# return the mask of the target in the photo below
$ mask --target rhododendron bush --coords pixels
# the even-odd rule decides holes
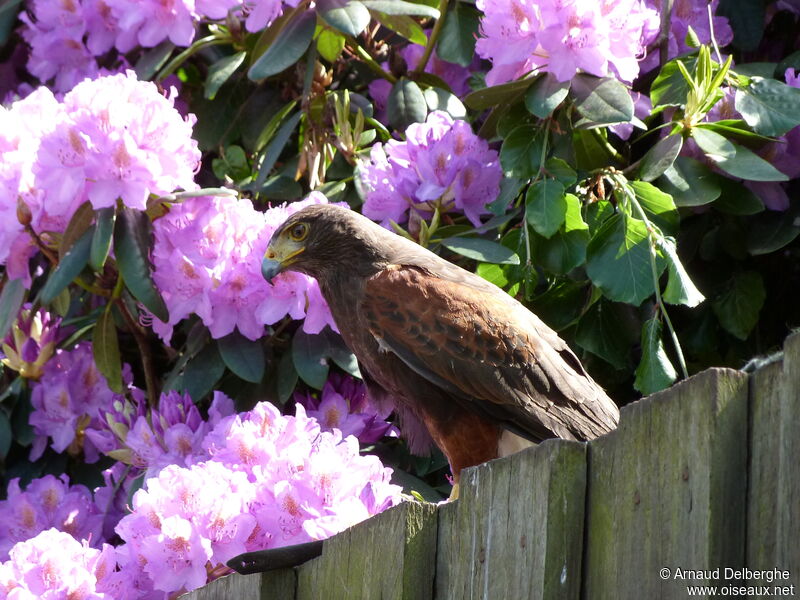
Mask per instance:
[[[308,204],[333,203],[348,207],[497,284],[531,308],[575,348],[592,374],[621,405],[709,366],[741,366],[748,357],[778,347],[790,328],[800,323],[796,291],[800,198],[800,11],[796,2],[657,0],[29,0],[0,7],[0,361],[0,598],[171,598],[229,571],[225,562],[244,552],[324,539],[401,501],[403,492],[435,502],[448,494],[446,463],[437,451],[421,458],[410,453],[404,436],[425,447],[425,432],[405,431],[389,405],[372,400],[314,279],[287,271],[268,284],[259,269],[270,236],[287,217]]]

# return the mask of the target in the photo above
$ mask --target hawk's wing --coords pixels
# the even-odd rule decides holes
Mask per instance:
[[[472,406],[474,410],[510,430],[536,441],[556,436],[568,439],[591,439],[614,428],[618,417],[617,407],[584,371],[576,357],[561,339],[534,315],[498,289],[471,286],[441,278],[419,267],[394,265],[367,279],[361,315],[382,349],[393,352],[409,367],[432,383]]]

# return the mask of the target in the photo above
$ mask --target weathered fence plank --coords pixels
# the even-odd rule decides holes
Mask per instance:
[[[585,445],[561,440],[552,440],[513,456],[462,471],[460,498],[458,502],[440,507],[436,583],[436,598],[461,600],[472,598],[501,599],[553,598],[562,599],[579,598],[586,475]]]
[[[433,597],[437,526],[436,505],[411,502],[406,502],[336,535],[325,542],[321,556],[301,566],[298,570],[297,600],[345,600],[372,599],[425,600]]]
[[[775,580],[774,585],[786,586],[793,584],[800,589],[800,334],[794,334],[785,342],[783,359],[761,368],[752,376],[751,395],[751,424],[747,527],[747,566],[752,569],[774,569],[789,570],[789,580]]]
[[[295,598],[296,582],[295,569],[282,569],[269,572],[250,575],[244,575],[234,574],[220,578],[207,585],[187,595],[181,596],[181,600],[289,600]]]
[[[706,579],[676,579],[677,569],[742,568],[744,557],[747,444],[747,374],[735,371],[713,368],[660,393],[623,408],[619,430],[590,443],[588,458],[586,546],[583,597],[594,599],[686,598],[686,585],[705,585]],[[722,581],[710,579],[708,585],[722,585]]]

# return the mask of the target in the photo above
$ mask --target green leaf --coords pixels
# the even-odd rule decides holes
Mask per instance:
[[[519,256],[514,252],[501,244],[492,241],[479,238],[454,237],[441,240],[441,244],[453,252],[477,261],[498,264],[503,264],[516,265],[520,264]]]
[[[547,133],[546,128],[529,125],[523,125],[514,129],[504,140],[500,152],[500,162],[507,175],[523,178],[531,177],[539,172],[546,158],[546,149]]]
[[[550,238],[537,238],[532,253],[535,263],[549,272],[561,275],[567,274],[573,269],[583,264],[586,258],[586,250],[590,235],[586,229],[573,229],[565,232],[563,229]]]
[[[424,94],[416,83],[402,76],[392,87],[387,100],[387,107],[390,123],[395,129],[404,130],[410,125],[417,122],[424,122],[427,115],[427,105]]]
[[[215,62],[209,69],[204,88],[204,98],[212,100],[215,98],[218,91],[221,87],[236,71],[243,63],[246,57],[246,52],[241,52],[224,57]]]
[[[105,263],[110,250],[111,244],[116,218],[116,208],[112,206],[97,211],[97,217],[96,226],[92,237],[90,249],[89,264],[94,271],[98,271],[102,269]]]
[[[219,353],[226,366],[236,375],[246,381],[253,383],[260,383],[264,375],[265,361],[263,346],[259,341],[250,340],[235,330],[235,331],[217,340]]]
[[[265,145],[269,143],[277,133],[278,129],[283,122],[293,111],[297,104],[297,100],[292,100],[282,107],[270,120],[259,134],[254,145],[254,151],[258,152],[263,149]]]
[[[122,393],[123,389],[121,363],[116,326],[113,317],[112,312],[108,306],[100,315],[95,326],[92,341],[92,348],[94,360],[98,370],[105,378],[110,389],[116,393]]]
[[[224,373],[226,364],[222,359],[218,350],[217,344],[211,341],[189,360],[184,370],[184,389],[196,403],[209,394]]]
[[[566,162],[560,158],[552,157],[545,162],[545,172],[549,175],[557,179],[566,188],[567,188],[575,184],[577,180],[577,175],[575,170]]]
[[[151,226],[149,218],[144,212],[126,207],[122,207],[118,212],[114,233],[115,254],[119,271],[128,289],[136,299],[140,302],[158,319],[165,322],[169,320],[169,314],[163,299],[152,280],[149,252],[152,244]]]
[[[737,90],[735,96],[735,107],[742,115],[745,121],[749,125],[757,132],[764,135],[776,137],[781,136],[800,124],[800,89],[789,86],[774,79],[766,79],[759,77],[754,77],[748,86]]]
[[[168,40],[166,40],[156,46],[143,52],[135,64],[134,69],[139,80],[146,81],[151,80],[162,67],[165,66],[172,52],[175,48],[174,44]]]
[[[588,231],[589,228],[587,224],[584,220],[581,212],[582,204],[578,197],[572,194],[566,194],[565,198],[567,206],[567,209],[565,214],[564,229],[567,232],[584,230],[582,231]]]
[[[314,11],[308,10],[296,16],[283,27],[267,50],[257,58],[248,71],[248,78],[254,81],[258,81],[281,72],[295,63],[301,58],[308,48],[313,38],[316,26],[316,15]]]
[[[625,369],[628,365],[631,342],[627,339],[625,328],[620,326],[628,319],[623,306],[601,299],[590,306],[578,322],[575,334],[575,342],[582,348],[601,358],[618,369]]]
[[[677,253],[675,240],[670,237],[658,239],[659,245],[667,261],[668,275],[668,284],[662,296],[664,301],[673,304],[680,304],[694,308],[706,298],[696,287],[686,271]]]
[[[712,302],[712,307],[722,327],[739,339],[746,340],[758,321],[758,316],[766,297],[765,287],[761,275],[754,271],[744,271],[734,275],[726,287],[725,291]]]
[[[475,45],[479,27],[480,13],[473,7],[463,2],[456,2],[452,9],[447,14],[440,35],[436,51],[439,58],[446,61],[468,67],[474,58],[475,54]]]
[[[441,16],[437,9],[427,5],[414,3],[401,0],[362,0],[362,2],[367,8],[390,15],[411,15],[431,17],[437,19]]]
[[[719,168],[733,176],[753,181],[787,181],[789,178],[766,161],[745,147],[734,144],[721,135],[701,126],[692,128],[692,136],[703,151]]]
[[[9,418],[4,410],[0,410],[0,460],[5,461],[9,451],[13,437],[11,425]]]
[[[800,207],[797,202],[792,202],[788,210],[779,212],[769,211],[749,221],[747,236],[747,249],[751,255],[762,255],[774,252],[784,247],[796,239],[800,233]]]
[[[413,43],[423,46],[426,44],[428,39],[422,27],[411,17],[404,15],[390,15],[377,11],[371,11],[373,18],[386,28],[397,33]]]
[[[511,105],[528,89],[535,79],[531,78],[519,80],[477,90],[467,95],[464,99],[464,104],[468,107],[474,110],[483,110],[498,105]]]
[[[671,196],[663,192],[653,185],[649,183],[641,181],[631,181],[630,185],[639,203],[647,214],[649,220],[656,225],[664,232],[668,234],[676,234],[679,224],[680,218],[675,205]]]
[[[694,71],[697,60],[697,53],[690,55],[673,59],[665,64],[652,84],[650,94],[651,102],[654,107],[673,106],[682,106],[686,101],[689,88],[676,63],[681,62],[689,73]]]
[[[307,384],[313,388],[321,390],[327,380],[329,369],[326,354],[328,346],[325,336],[308,334],[298,327],[293,339],[291,353],[294,366],[300,378]]]
[[[642,328],[642,338],[641,342],[642,352],[641,360],[636,370],[636,375],[634,387],[644,395],[648,395],[666,388],[677,379],[677,373],[665,351],[661,336],[662,324],[656,317],[645,322]]]
[[[489,263],[479,263],[476,268],[476,272],[479,276],[500,288],[505,288],[509,282],[504,270],[500,265]]]
[[[765,207],[762,200],[751,190],[741,184],[741,182],[735,181],[725,177],[721,177],[719,182],[721,191],[720,197],[712,204],[715,209],[725,213],[743,216],[747,216],[763,212]],[[781,185],[776,183],[769,183],[761,185]]]
[[[575,165],[578,170],[591,170],[605,168],[609,167],[609,157],[605,148],[596,138],[593,132],[581,129],[572,131],[572,141],[576,163]],[[600,130],[602,136],[605,130]]]
[[[95,217],[95,213],[90,203],[87,201],[80,205],[70,219],[66,227],[59,243],[58,252],[59,259],[63,258],[67,251],[72,248],[79,238],[89,229],[93,222]]]
[[[4,339],[17,319],[20,310],[24,301],[26,291],[24,283],[22,279],[15,279],[6,281],[0,294],[0,340]]]
[[[284,404],[292,395],[298,381],[298,373],[294,366],[292,355],[290,352],[285,352],[279,361],[276,376],[276,390],[279,403]]]
[[[329,29],[323,29],[320,33],[317,39],[317,50],[324,59],[332,63],[336,61],[340,55],[345,45],[345,36],[339,32]]]
[[[746,51],[755,50],[760,43],[763,34],[765,19],[765,2],[761,0],[721,0],[716,11],[718,15],[727,17],[734,34],[733,44],[741,50]]]
[[[572,79],[571,92],[575,100],[575,107],[584,118],[576,123],[576,127],[596,127],[619,123],[628,123],[633,119],[634,111],[633,101],[627,88],[616,79],[611,77],[601,78],[586,74],[578,74]]]
[[[371,16],[367,7],[358,0],[317,0],[316,9],[324,20],[333,27],[349,36],[356,37],[362,33],[371,20]]]
[[[708,167],[696,160],[688,157],[678,156],[672,166],[667,169],[658,181],[659,187],[672,196],[676,205],[680,207],[705,205],[717,199],[721,193],[720,181],[726,179],[711,171]]]
[[[657,142],[645,155],[641,160],[639,172],[639,178],[643,181],[652,181],[666,172],[674,163],[679,154],[683,144],[683,139],[681,135],[677,134],[671,134]]]
[[[466,118],[467,114],[466,108],[457,96],[440,88],[434,87],[430,87],[424,91],[424,95],[429,111],[441,110],[446,112],[456,119],[462,119]]]
[[[602,290],[605,296],[614,301],[624,302],[638,306],[655,291],[650,262],[650,247],[646,228],[643,222],[623,214],[616,214],[605,221],[589,243],[587,249],[587,274],[596,286]],[[661,273],[665,266],[663,257],[657,256],[657,274]]]
[[[50,304],[81,272],[88,262],[91,243],[94,228],[90,227],[74,244],[63,256],[54,270],[50,275],[40,292],[39,297],[43,304]]]
[[[525,107],[535,116],[543,119],[548,117],[561,104],[568,94],[570,87],[570,82],[559,82],[552,73],[549,72],[536,79],[527,91],[525,95]]]
[[[326,327],[320,334],[325,338],[327,345],[325,356],[331,358],[336,365],[344,371],[354,377],[361,378],[361,375],[357,359],[347,346],[341,336],[330,328]]]
[[[542,236],[549,238],[560,229],[566,216],[567,204],[563,185],[555,179],[549,178],[544,178],[536,181],[529,188],[526,194],[526,207],[525,214],[527,222]]]
[[[301,118],[303,113],[300,110],[281,125],[274,137],[267,147],[264,152],[264,157],[261,163],[254,185],[255,189],[259,189],[263,185],[286,145],[291,137]]]

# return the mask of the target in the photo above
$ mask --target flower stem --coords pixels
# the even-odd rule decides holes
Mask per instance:
[[[419,74],[423,72],[432,54],[436,44],[447,13],[449,4],[448,0],[439,0],[438,10],[440,14],[433,27],[429,38],[424,50],[423,54],[413,72]]]
[[[174,58],[159,72],[155,79],[161,81],[170,75],[184,62],[202,49],[216,45],[230,44],[233,40],[229,37],[221,37],[214,35],[210,35],[197,41]]]
[[[123,298],[120,297],[115,299],[117,306],[134,338],[140,353],[145,380],[146,394],[148,400],[148,404],[152,407],[157,404],[157,397],[158,385],[150,345],[142,328],[130,312]]]
[[[380,76],[393,84],[397,81],[396,77],[382,68],[369,53],[354,40],[353,41],[353,46],[356,53],[365,63],[368,67]]]

